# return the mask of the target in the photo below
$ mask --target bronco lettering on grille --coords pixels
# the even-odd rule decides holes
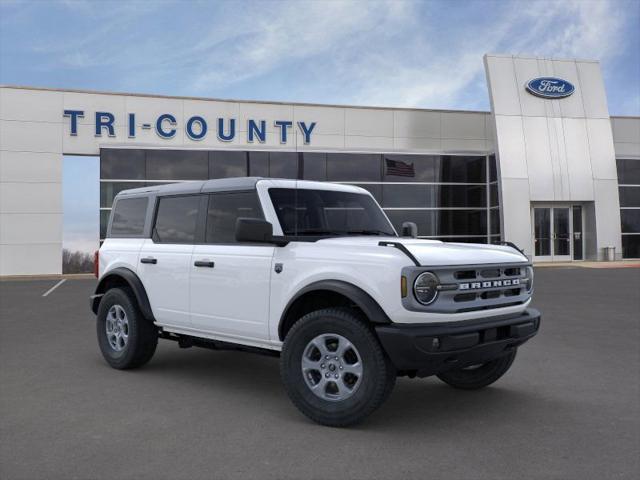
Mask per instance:
[[[459,284],[459,290],[471,290],[480,289],[501,287],[514,286],[520,285],[520,279],[506,279],[504,280],[497,280],[477,282],[473,282],[463,283]]]

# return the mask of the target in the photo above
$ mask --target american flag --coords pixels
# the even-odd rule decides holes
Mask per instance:
[[[386,166],[386,174],[396,176],[415,177],[414,163],[406,163],[402,161],[385,158]]]

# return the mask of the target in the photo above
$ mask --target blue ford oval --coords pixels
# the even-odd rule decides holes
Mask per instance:
[[[561,98],[570,96],[575,90],[574,85],[567,81],[559,78],[551,77],[541,77],[530,80],[526,85],[526,89],[534,95],[546,98]]]

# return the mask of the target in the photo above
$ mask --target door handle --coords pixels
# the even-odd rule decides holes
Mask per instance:
[[[140,262],[144,264],[157,264],[157,259],[152,257],[141,258]]]
[[[193,266],[200,267],[214,268],[214,264],[215,265],[213,261],[203,260],[199,260],[201,261],[195,261]]]

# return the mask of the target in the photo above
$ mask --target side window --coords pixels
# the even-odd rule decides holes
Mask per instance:
[[[197,221],[199,208],[200,199],[200,195],[191,195],[187,196],[161,197],[159,201],[155,224],[155,228],[153,233],[154,241],[161,243],[186,244],[195,242]]]
[[[249,192],[235,192],[211,194],[209,197],[206,233],[206,243],[235,243],[235,231],[236,221],[238,217],[255,218],[264,218],[262,212],[257,195],[255,191]]]
[[[146,214],[148,201],[148,197],[140,197],[136,198],[126,198],[117,200],[113,212],[113,218],[109,237],[139,237],[143,235]]]

